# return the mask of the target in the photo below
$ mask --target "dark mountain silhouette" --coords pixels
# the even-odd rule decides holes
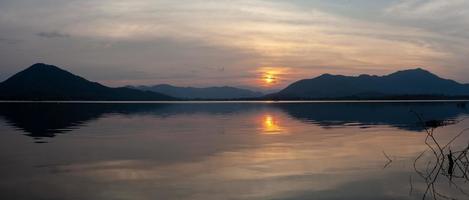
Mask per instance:
[[[277,93],[266,96],[271,99],[317,99],[340,98],[369,98],[392,97],[400,96],[404,97],[418,96],[431,98],[437,96],[469,96],[469,85],[465,84],[461,84],[455,81],[441,78],[423,69],[415,69],[400,71],[384,76],[373,76],[369,75],[351,76],[324,74],[318,77],[311,79],[306,79],[298,81],[290,85],[286,88]]]
[[[52,65],[38,63],[14,75],[0,84],[0,99],[3,100],[103,100],[120,101],[127,100],[131,101],[138,100],[172,100],[176,98],[154,92],[136,90],[129,88],[110,88],[95,82],[92,82]]]
[[[171,96],[179,98],[190,99],[231,99],[254,98],[261,97],[263,94],[259,92],[255,92],[250,90],[231,87],[226,86],[222,87],[208,87],[204,88],[186,87],[179,87],[166,84],[159,84],[161,85],[147,86],[138,86],[134,87],[130,86],[132,88],[136,88],[145,91],[150,91],[157,92]]]

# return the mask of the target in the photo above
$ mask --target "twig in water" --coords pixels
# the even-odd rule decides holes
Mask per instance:
[[[388,162],[384,165],[383,169],[387,168],[393,161],[385,152],[386,151],[382,151],[384,155],[388,160]]]

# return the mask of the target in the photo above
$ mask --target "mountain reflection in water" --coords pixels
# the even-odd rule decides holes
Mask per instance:
[[[429,120],[445,120],[452,119],[469,112],[466,108],[459,107],[457,103],[445,102],[405,103],[346,103],[269,103],[248,104],[238,103],[206,103],[183,104],[173,103],[138,104],[112,103],[0,103],[0,117],[4,118],[8,124],[20,130],[24,131],[26,135],[36,138],[53,137],[81,127],[92,121],[104,116],[115,114],[127,116],[138,115],[147,115],[161,118],[183,114],[192,114],[203,113],[211,115],[232,115],[236,113],[249,112],[264,109],[280,111],[286,113],[291,117],[297,120],[318,125],[325,128],[335,128],[351,126],[366,128],[371,125],[385,125],[407,130],[420,131],[424,130],[416,117],[411,111],[417,112]],[[274,115],[264,115],[262,121],[265,133],[279,133],[281,129]]]

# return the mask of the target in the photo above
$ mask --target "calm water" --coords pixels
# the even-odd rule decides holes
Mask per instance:
[[[254,199],[421,199],[428,184],[421,175],[430,172],[433,157],[424,141],[427,134],[415,113],[420,115],[426,120],[464,119],[469,112],[465,105],[456,102],[394,103],[308,103],[198,103],[172,104],[168,103],[114,104],[90,103],[0,103],[0,199],[189,199],[193,200]],[[460,199],[468,199],[469,183],[456,177],[450,180],[444,176],[435,179],[433,186],[439,194]],[[469,119],[456,124],[435,129],[435,139],[444,145],[463,129],[469,127]],[[469,133],[462,136],[449,145],[455,151],[468,145]],[[414,162],[423,151],[426,151],[418,162]]]

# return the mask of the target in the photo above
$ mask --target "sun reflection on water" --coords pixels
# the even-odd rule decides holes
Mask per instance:
[[[262,133],[265,134],[279,134],[283,133],[283,129],[282,128],[279,124],[279,121],[274,116],[270,114],[267,114],[263,116],[263,126]]]

